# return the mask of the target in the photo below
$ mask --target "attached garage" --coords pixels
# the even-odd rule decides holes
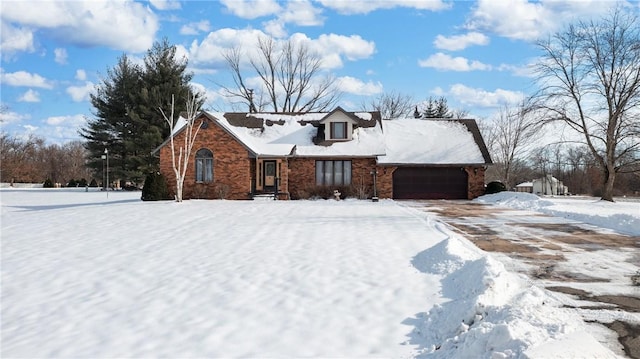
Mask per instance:
[[[461,167],[398,167],[393,173],[393,199],[468,199],[468,176],[466,171]]]

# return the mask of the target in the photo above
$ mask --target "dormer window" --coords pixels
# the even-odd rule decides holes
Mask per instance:
[[[319,121],[324,134],[324,139],[329,145],[333,142],[342,142],[352,140],[354,128],[358,122],[358,118],[346,112],[339,107],[331,112]]]
[[[334,139],[338,140],[343,139],[347,139],[347,122],[331,122],[330,125],[330,139]]]

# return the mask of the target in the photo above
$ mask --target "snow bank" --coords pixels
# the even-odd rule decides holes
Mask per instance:
[[[437,304],[427,313],[417,315],[418,322],[411,336],[411,343],[420,345],[419,357],[454,358],[554,358],[582,356],[586,353],[597,358],[616,358],[614,354],[600,344],[587,331],[581,317],[575,311],[565,308],[546,291],[535,286],[524,277],[507,271],[501,263],[477,249],[464,239],[452,236],[416,256],[412,264],[421,271],[443,275],[441,282],[443,296],[451,300],[441,304]]]
[[[494,204],[516,209],[530,210],[589,224],[613,230],[624,234],[636,236],[640,234],[640,202],[610,202],[598,200],[594,198],[548,197],[541,198],[534,194],[517,192],[500,192],[500,193],[482,196],[474,200],[483,203]]]

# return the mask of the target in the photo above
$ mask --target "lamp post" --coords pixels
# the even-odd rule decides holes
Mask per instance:
[[[102,154],[104,155],[101,155],[102,163],[102,179],[103,190],[106,191],[106,187],[105,170],[105,165],[106,155]]]
[[[373,194],[372,201],[374,202],[378,202],[377,189],[377,183],[376,185],[377,179],[377,173],[378,175],[377,169],[374,169],[371,173],[373,177]]]
[[[106,147],[104,151],[105,155],[104,155],[106,158],[106,187],[107,197],[108,199],[109,189],[109,157],[108,150]]]

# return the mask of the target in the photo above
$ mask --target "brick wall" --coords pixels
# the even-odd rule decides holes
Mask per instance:
[[[336,158],[301,158],[296,157],[288,159],[288,177],[289,192],[292,198],[298,198],[311,187],[315,187],[315,164],[316,160],[331,160]],[[373,183],[373,179],[371,172],[375,167],[375,158],[358,158],[356,159],[351,159],[352,165],[352,185],[356,187],[365,187],[368,193],[372,193]]]
[[[249,199],[251,179],[251,161],[247,149],[239,143],[230,135],[213,122],[209,122],[209,127],[201,128],[196,139],[189,161],[184,183],[184,191],[183,195],[184,199],[195,198],[217,199],[221,197],[223,191],[228,199]],[[195,183],[195,153],[202,148],[207,148],[213,152],[213,175],[214,179],[212,183]],[[160,170],[167,180],[170,191],[175,194],[175,176],[172,168],[170,143],[167,143],[160,151]],[[173,138],[178,152],[177,146],[185,141],[182,133]]]
[[[468,175],[468,199],[472,199],[476,198],[485,194],[485,171],[484,167],[474,167],[468,166],[464,168]]]
[[[377,189],[379,198],[392,198],[393,194],[393,173],[398,167],[388,167],[377,167],[378,174],[377,175]]]

